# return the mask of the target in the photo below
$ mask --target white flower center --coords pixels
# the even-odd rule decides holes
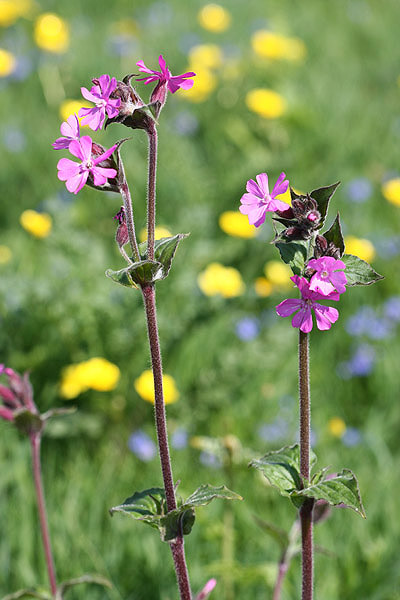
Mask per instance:
[[[321,271],[320,276],[323,278],[328,278],[328,272],[326,270],[322,270],[324,271]]]

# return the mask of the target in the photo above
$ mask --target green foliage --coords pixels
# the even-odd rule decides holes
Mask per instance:
[[[309,195],[318,203],[318,209],[321,215],[321,219],[320,228],[323,227],[324,222],[328,211],[329,203],[338,186],[341,184],[338,182],[329,186],[319,188],[312,191]]]
[[[345,273],[347,278],[347,286],[370,285],[384,278],[380,275],[365,261],[356,256],[344,254],[341,259],[346,265]]]
[[[290,266],[294,274],[298,275],[302,275],[304,270],[305,263],[307,259],[307,250],[308,246],[307,242],[299,241],[294,242],[279,242],[275,244],[278,249],[280,254],[283,261]]]
[[[338,212],[337,215],[333,223],[329,229],[322,235],[326,238],[328,242],[332,242],[340,251],[341,255],[343,255],[345,248],[344,240],[343,238],[340,221],[340,216]]]

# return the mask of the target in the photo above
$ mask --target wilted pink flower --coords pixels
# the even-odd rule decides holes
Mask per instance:
[[[180,88],[186,90],[191,88],[194,82],[189,78],[191,78],[197,75],[193,72],[187,72],[178,76],[172,76],[172,75],[162,55],[159,55],[159,63],[161,71],[155,71],[147,68],[142,60],[138,61],[136,64],[141,72],[149,74],[149,76],[138,80],[138,81],[142,81],[146,84],[159,81],[159,85],[166,84],[168,89],[171,93],[175,93]]]
[[[66,122],[63,122],[60,127],[60,130],[63,137],[58,138],[52,145],[54,149],[58,150],[63,149],[68,149],[71,142],[80,139],[80,130],[79,121],[77,115],[73,114],[74,115],[69,116]]]
[[[279,316],[286,317],[298,311],[293,317],[292,322],[292,326],[298,328],[305,333],[309,333],[313,328],[312,310],[314,310],[317,326],[321,330],[326,330],[330,329],[332,324],[337,321],[339,314],[337,309],[319,304],[315,300],[331,300],[338,301],[340,297],[339,293],[335,291],[328,295],[324,295],[310,290],[310,284],[305,278],[295,275],[290,278],[299,289],[301,293],[301,299],[287,299],[282,302],[276,307],[276,311]]]
[[[110,119],[118,115],[118,108],[121,103],[120,98],[114,99],[109,97],[117,86],[117,80],[113,77],[111,79],[109,75],[105,74],[96,79],[92,80],[94,84],[89,92],[85,87],[81,87],[81,92],[84,98],[97,105],[92,108],[81,108],[79,111],[79,117],[84,117],[82,120],[82,125],[88,125],[93,131],[100,129],[104,123],[106,111]]]
[[[336,290],[340,294],[346,291],[345,285],[347,281],[346,275],[342,272],[346,267],[345,263],[342,261],[329,256],[324,256],[317,259],[311,259],[308,263],[308,267],[316,271],[311,278],[310,285],[310,290],[317,292],[325,296]]]
[[[257,183],[252,179],[247,182],[246,188],[248,193],[245,193],[240,200],[242,205],[239,208],[240,212],[248,216],[249,223],[257,227],[264,223],[266,216],[266,212],[284,211],[288,209],[288,205],[282,201],[276,200],[276,196],[284,193],[288,190],[289,181],[285,179],[286,175],[282,171],[273,189],[271,194],[269,193],[268,178],[267,174],[263,173],[256,176]]]

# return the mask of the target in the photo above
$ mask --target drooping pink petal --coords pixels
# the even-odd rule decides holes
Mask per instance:
[[[294,312],[302,307],[303,301],[299,299],[286,299],[276,306],[276,311],[278,315],[282,317],[286,317],[290,315]]]

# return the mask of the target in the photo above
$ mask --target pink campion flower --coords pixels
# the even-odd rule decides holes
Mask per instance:
[[[339,314],[337,309],[319,304],[316,300],[330,300],[339,301],[340,295],[337,291],[332,292],[328,295],[324,295],[314,291],[310,290],[310,284],[305,278],[295,275],[290,278],[299,289],[301,293],[301,299],[287,299],[282,302],[276,307],[276,311],[279,316],[285,317],[289,316],[298,311],[293,317],[292,322],[292,326],[299,329],[304,333],[309,333],[313,328],[312,310],[314,310],[317,326],[319,330],[326,330],[330,329],[332,324],[337,321]]]
[[[88,136],[82,136],[79,141],[72,141],[69,146],[69,152],[82,161],[80,163],[64,158],[60,159],[57,165],[58,171],[58,177],[61,181],[65,181],[68,191],[77,194],[85,184],[88,178],[89,174],[92,176],[94,185],[99,186],[106,184],[107,180],[116,177],[117,173],[116,169],[96,166],[109,157],[110,157],[117,147],[117,143],[102,154],[96,157],[92,157],[92,139]]]
[[[56,139],[52,146],[56,150],[64,149],[68,149],[71,142],[80,139],[80,130],[79,121],[77,115],[73,114],[68,117],[67,121],[62,123],[60,127],[60,131],[63,137]]]
[[[147,68],[142,60],[138,61],[136,64],[141,72],[149,74],[149,76],[137,80],[142,81],[146,84],[158,81],[159,85],[166,84],[167,88],[171,93],[175,93],[180,88],[186,90],[191,88],[194,83],[190,78],[191,78],[197,75],[193,72],[187,72],[178,76],[172,76],[172,75],[162,55],[159,55],[159,63],[161,71],[155,71]]]
[[[346,267],[345,263],[342,261],[329,256],[324,256],[317,259],[311,259],[306,266],[316,271],[311,277],[310,286],[310,290],[317,292],[325,296],[336,290],[340,294],[346,291],[345,285],[347,282],[346,274],[342,272]]]
[[[106,112],[109,118],[116,117],[119,113],[118,108],[121,103],[121,98],[110,98],[110,96],[117,86],[117,80],[113,77],[111,79],[109,75],[105,74],[96,79],[92,80],[94,84],[89,91],[84,87],[81,88],[81,92],[84,98],[95,104],[95,107],[91,108],[84,107],[79,110],[79,117],[83,117],[81,124],[88,125],[91,129],[95,131],[101,128],[104,122]]]
[[[265,222],[266,214],[268,212],[284,211],[288,209],[288,205],[284,202],[275,199],[277,196],[286,192],[289,185],[289,181],[285,179],[286,175],[283,171],[279,176],[271,194],[269,193],[268,178],[267,173],[263,173],[256,176],[257,183],[252,179],[247,182],[246,188],[248,193],[245,193],[240,200],[241,204],[239,211],[243,214],[247,215],[251,225],[258,227]]]

